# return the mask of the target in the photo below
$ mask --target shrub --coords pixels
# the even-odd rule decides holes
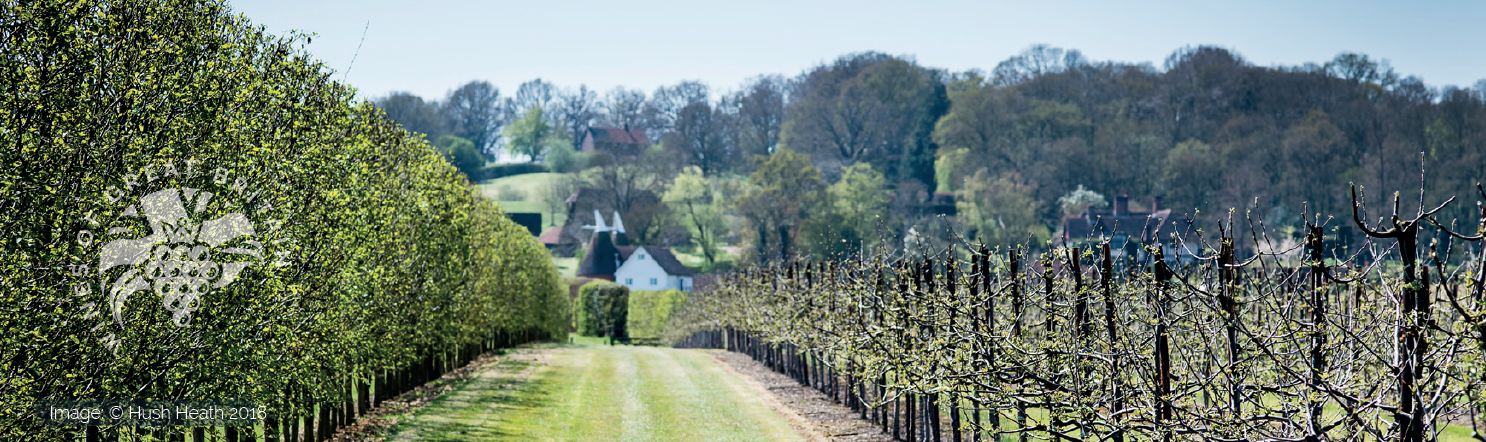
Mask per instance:
[[[668,329],[672,314],[682,308],[687,299],[687,294],[678,290],[666,290],[662,291],[632,291],[629,298],[628,317],[627,324],[630,338],[660,339]]]
[[[473,181],[482,181],[517,175],[549,172],[547,166],[539,163],[514,163],[510,164],[497,164],[488,166],[481,168],[477,174],[479,176]]]
[[[596,281],[583,285],[579,290],[578,301],[574,304],[578,333],[584,336],[607,336],[622,337],[627,336],[626,331],[630,292],[628,288],[622,285],[606,281]]]

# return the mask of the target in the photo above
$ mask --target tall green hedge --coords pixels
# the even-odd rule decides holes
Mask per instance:
[[[308,38],[271,36],[218,1],[132,0],[48,0],[0,4],[0,318],[0,440],[59,438],[73,429],[43,428],[26,415],[34,402],[46,399],[240,399],[261,403],[280,413],[301,413],[311,404],[340,399],[348,379],[364,378],[501,334],[537,338],[562,336],[570,323],[568,301],[543,247],[481,196],[430,147],[385,118],[301,49]],[[129,244],[148,246],[145,259],[119,251]],[[165,204],[148,196],[175,195],[180,205]],[[199,276],[172,277],[170,267]]]
[[[666,290],[662,291],[635,291],[630,293],[628,305],[627,325],[630,338],[653,339],[661,339],[668,329],[671,319],[672,313],[681,309],[687,299],[687,293],[676,290]]]
[[[627,325],[630,291],[626,286],[606,281],[594,281],[579,287],[579,294],[574,306],[576,325],[579,334],[585,336],[607,336],[622,337],[627,336]]]

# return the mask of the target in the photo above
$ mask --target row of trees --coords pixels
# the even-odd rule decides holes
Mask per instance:
[[[294,427],[318,408],[322,419],[354,395],[366,399],[365,385],[405,386],[410,369],[470,357],[484,347],[566,335],[570,322],[568,300],[544,248],[475,190],[424,141],[407,133],[369,103],[353,101],[354,89],[329,80],[329,70],[299,50],[303,36],[270,36],[219,2],[155,0],[31,1],[0,6],[0,129],[10,144],[0,151],[0,372],[0,440],[70,440],[78,429],[43,426],[34,407],[49,401],[76,399],[238,400],[260,404],[270,411],[269,433]]]
[[[1451,229],[1437,217],[1453,204],[1399,208],[1399,202],[1382,222],[1365,221],[1359,204],[1345,221],[1364,231],[1364,246],[1350,256],[1334,253],[1322,224],[1309,217],[1299,256],[1265,252],[1241,261],[1235,252],[1240,243],[1272,241],[1245,233],[1251,228],[1227,222],[1211,236],[1169,245],[1202,252],[1189,263],[1164,258],[1160,247],[1149,247],[1138,261],[1106,242],[1088,247],[1052,247],[1033,255],[1025,246],[1001,251],[963,242],[916,257],[865,256],[858,259],[763,266],[731,274],[691,299],[673,324],[672,341],[687,346],[704,345],[744,351],[841,401],[902,441],[1033,440],[1435,440],[1445,433],[1481,435],[1486,415],[1482,356],[1486,349],[1486,209],[1463,203],[1477,214],[1468,228]],[[1437,237],[1423,251],[1425,231]]]

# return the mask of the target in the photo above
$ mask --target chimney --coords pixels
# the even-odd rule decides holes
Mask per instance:
[[[1157,196],[1152,197],[1151,211],[1153,213],[1161,210],[1161,197]]]
[[[1125,216],[1129,214],[1129,199],[1128,194],[1121,194],[1123,195],[1116,196],[1113,207],[1113,216]]]

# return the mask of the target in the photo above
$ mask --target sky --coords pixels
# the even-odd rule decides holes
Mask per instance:
[[[973,69],[989,72],[996,64],[1037,43],[1081,51],[1088,60],[1148,63],[1160,69],[1168,55],[1185,46],[1213,45],[1231,49],[1256,66],[1320,64],[1348,50],[1387,60],[1401,76],[1416,75],[1430,85],[1470,87],[1486,75],[1486,1],[1421,2],[1253,0],[1241,2],[1185,1],[874,1],[751,0],[730,2],[638,0],[616,1],[537,1],[227,0],[234,10],[280,36],[291,30],[315,34],[306,49],[369,99],[404,90],[432,100],[471,80],[488,80],[509,97],[521,83],[537,77],[565,88],[585,85],[602,93],[619,86],[651,92],[659,86],[697,79],[711,86],[715,94],[738,89],[748,78],[763,74],[793,76],[848,53],[872,51],[912,57],[922,65],[957,72]]]

